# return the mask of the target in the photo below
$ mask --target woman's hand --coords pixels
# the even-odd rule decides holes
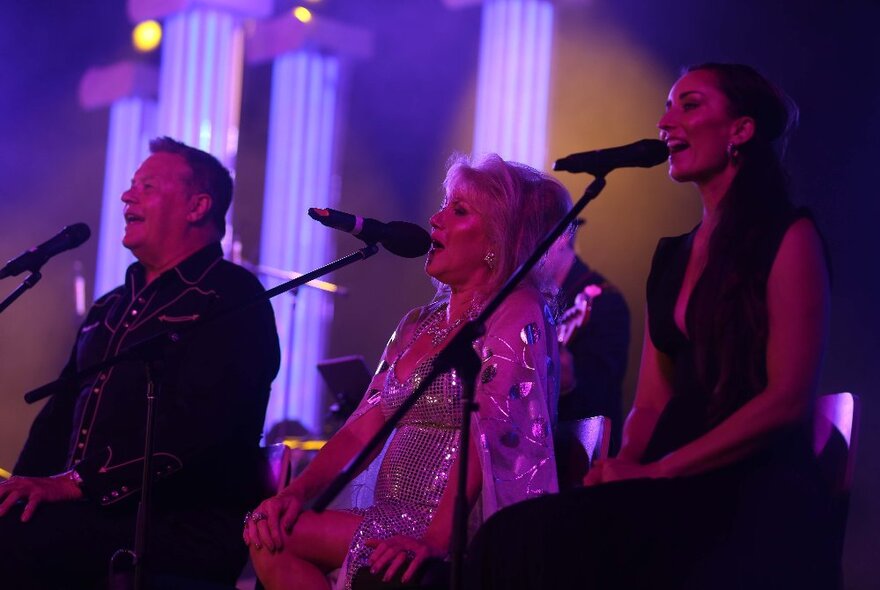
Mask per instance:
[[[582,483],[586,487],[611,482],[631,479],[663,477],[657,463],[642,464],[617,458],[595,461],[584,478]]]
[[[288,487],[276,495],[265,500],[252,511],[246,514],[244,523],[243,538],[246,545],[253,545],[255,549],[259,550],[265,547],[269,552],[274,553],[280,551],[283,547],[283,538],[291,532],[295,523],[302,511],[304,502],[297,490]]]
[[[371,573],[376,574],[387,568],[382,580],[386,582],[392,579],[402,565],[409,561],[409,565],[404,572],[402,578],[402,582],[409,582],[417,571],[428,558],[435,557],[443,557],[447,554],[445,549],[432,544],[425,540],[402,535],[397,535],[383,540],[373,539],[366,540],[366,544],[374,549],[369,559]]]

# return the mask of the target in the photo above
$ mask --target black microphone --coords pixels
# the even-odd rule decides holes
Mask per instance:
[[[656,139],[644,139],[628,145],[572,154],[556,161],[553,166],[554,170],[576,173],[584,172],[596,176],[603,176],[612,170],[623,167],[651,167],[661,164],[668,158],[669,150],[664,142]]]
[[[350,233],[369,244],[381,243],[389,252],[404,257],[413,258],[426,255],[431,246],[431,238],[427,231],[415,224],[407,222],[395,221],[384,223],[373,219],[360,217],[331,209],[309,208],[308,215],[312,218],[329,227]]]
[[[0,279],[10,276],[15,276],[26,271],[34,272],[39,270],[49,259],[60,253],[77,247],[84,243],[91,235],[90,228],[84,223],[78,223],[65,227],[57,234],[45,242],[25,252],[19,256],[9,261],[0,271]]]

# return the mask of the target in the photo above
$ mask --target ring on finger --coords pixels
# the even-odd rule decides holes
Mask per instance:
[[[252,512],[250,511],[249,511],[245,514],[243,523],[245,526],[246,527],[248,523],[252,516]]]
[[[250,518],[252,522],[256,523],[260,521],[265,520],[267,519],[267,515],[265,513],[257,511],[250,514]]]

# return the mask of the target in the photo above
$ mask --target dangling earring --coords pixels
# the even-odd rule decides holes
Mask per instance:
[[[494,252],[490,251],[485,255],[484,260],[488,267],[491,272],[495,269],[495,258],[496,256]]]
[[[733,164],[737,164],[739,159],[739,147],[735,143],[731,141],[727,147],[727,153],[730,159]]]

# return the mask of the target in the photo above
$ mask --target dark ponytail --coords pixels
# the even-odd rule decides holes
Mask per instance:
[[[710,239],[707,263],[692,305],[693,317],[703,319],[698,325],[690,326],[695,346],[698,378],[706,391],[712,392],[709,410],[711,421],[717,423],[767,386],[766,356],[768,333],[767,282],[774,257],[780,242],[795,213],[789,197],[788,178],[781,164],[778,150],[784,150],[786,137],[797,119],[795,106],[782,92],[750,67],[742,65],[709,63],[691,67],[687,71],[704,70],[714,74],[719,87],[728,100],[731,117],[748,116],[755,121],[755,132],[750,140],[737,147],[738,171],[719,207],[719,219]]]

